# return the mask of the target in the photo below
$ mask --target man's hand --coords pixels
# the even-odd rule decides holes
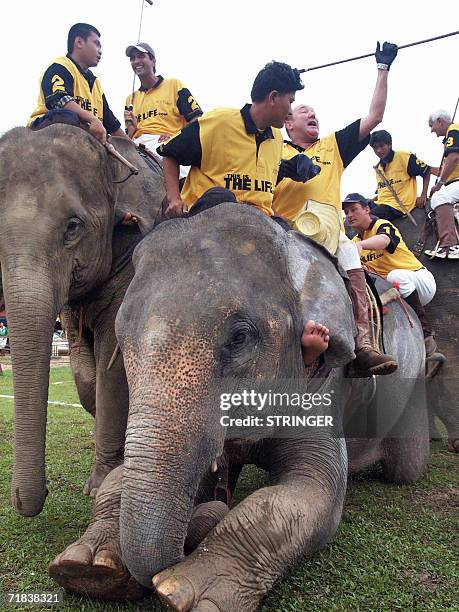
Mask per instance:
[[[169,201],[168,205],[164,213],[164,216],[169,219],[181,216],[186,212],[186,208],[185,204],[182,199],[179,198],[174,200]]]
[[[383,70],[389,70],[392,63],[397,55],[398,51],[398,45],[387,42],[384,42],[381,50],[381,48],[378,40],[375,54],[377,63],[379,68]]]
[[[417,197],[415,204],[416,207],[419,208],[424,208],[427,200],[427,197],[424,195],[420,195],[422,196]]]
[[[106,144],[107,140],[107,133],[101,121],[97,117],[93,117],[89,124],[89,132],[96,138],[104,145]]]
[[[158,144],[160,144],[170,139],[172,135],[170,134],[165,133],[160,135],[158,140]]]
[[[430,197],[432,197],[432,195],[438,191],[440,190],[443,185],[443,183],[438,183],[438,182],[431,188],[430,193]]]
[[[137,128],[137,119],[132,110],[132,107],[125,107],[124,116],[124,120],[127,133],[130,138],[132,137],[135,132]]]

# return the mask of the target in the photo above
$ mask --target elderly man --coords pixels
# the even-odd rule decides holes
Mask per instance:
[[[40,80],[40,91],[37,106],[29,119],[28,126],[35,129],[41,128],[54,121],[86,125],[92,134],[104,145],[107,139],[107,133],[119,136],[125,136],[118,121],[110,109],[98,79],[88,68],[97,66],[101,58],[100,32],[92,25],[84,23],[77,23],[71,27],[68,33],[67,56],[57,58],[46,70]]]
[[[450,114],[443,110],[439,110],[432,113],[429,118],[429,124],[431,131],[439,137],[443,137],[444,150],[443,159],[436,185],[432,187],[430,194],[431,198],[431,208],[435,211],[439,243],[439,247],[433,251],[429,250],[425,251],[427,255],[441,259],[459,259],[459,242],[454,213],[454,204],[459,203],[459,123],[453,123]]]
[[[377,206],[372,209],[372,215],[381,218],[391,220],[405,216],[409,212],[415,207],[423,208],[426,203],[431,170],[429,166],[412,153],[404,151],[393,151],[392,146],[392,135],[384,129],[372,133],[370,137],[370,144],[380,161],[375,167],[377,186]],[[422,177],[423,181],[422,194],[417,198],[416,176]]]
[[[388,220],[375,217],[370,210],[368,201],[361,195],[357,193],[347,195],[342,204],[347,220],[351,227],[358,231],[358,235],[352,240],[356,243],[363,265],[373,272],[398,285],[400,293],[417,314],[422,326],[428,355],[436,350],[432,329],[427,321],[424,306],[432,300],[436,291],[436,284],[433,276],[412,253],[406,245],[398,229]]]
[[[159,144],[179,132],[184,126],[193,121],[203,114],[202,110],[187,87],[180,80],[173,78],[164,78],[156,73],[156,58],[152,47],[146,43],[139,42],[128,46],[126,50],[126,55],[130,60],[131,66],[135,74],[139,77],[141,85],[139,89],[126,98],[124,117],[128,136],[134,140],[137,144],[142,143],[154,153]]]
[[[276,188],[273,203],[274,214],[285,216],[292,223],[309,199],[334,206],[338,210],[341,218],[341,196],[340,191],[341,177],[345,169],[352,161],[368,144],[370,131],[382,121],[386,104],[388,71],[397,54],[398,49],[396,45],[385,42],[381,50],[379,42],[375,53],[377,65],[377,81],[367,117],[358,119],[346,127],[323,138],[319,138],[319,124],[314,109],[305,105],[297,106],[284,124],[292,142],[285,142],[283,157],[288,158],[300,154],[308,157],[322,168],[319,176],[304,184],[285,179]],[[351,282],[355,321],[357,327],[355,371],[359,375],[365,376],[390,374],[398,367],[395,359],[389,355],[382,355],[372,346],[369,327],[365,277],[355,245],[341,231],[336,254],[340,263],[347,273]]]

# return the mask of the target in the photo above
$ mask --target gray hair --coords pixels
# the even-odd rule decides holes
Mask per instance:
[[[431,113],[429,117],[429,124],[430,124],[437,120],[442,120],[448,123],[452,123],[452,119],[451,116],[447,111],[439,109]]]

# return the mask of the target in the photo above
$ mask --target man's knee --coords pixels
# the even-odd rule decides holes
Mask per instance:
[[[192,216],[222,203],[227,202],[237,202],[235,195],[228,189],[221,187],[214,187],[209,189],[199,198],[196,201],[190,210],[188,214]]]
[[[387,274],[387,281],[394,285],[396,284],[402,297],[406,297],[412,293],[416,289],[416,285],[406,270],[393,270]]]

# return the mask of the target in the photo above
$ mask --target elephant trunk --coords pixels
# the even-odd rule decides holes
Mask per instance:
[[[128,353],[124,353],[130,388],[130,404],[128,425],[126,433],[125,458],[120,519],[120,539],[123,558],[130,572],[138,582],[151,589],[153,576],[160,571],[178,562],[183,558],[185,539],[200,481],[216,455],[220,442],[217,427],[212,431],[208,424],[203,389],[198,389],[189,381],[174,379],[169,369],[169,379],[156,380],[151,366],[142,372],[133,376],[131,370],[133,361]]]
[[[35,516],[42,510],[47,493],[45,475],[45,446],[48,388],[52,337],[59,304],[56,305],[55,295],[56,291],[49,275],[23,269],[17,264],[2,265],[5,298],[7,311],[13,375],[15,403],[14,428],[15,432],[14,455],[14,462],[11,493],[13,505],[19,513],[25,516]]]

